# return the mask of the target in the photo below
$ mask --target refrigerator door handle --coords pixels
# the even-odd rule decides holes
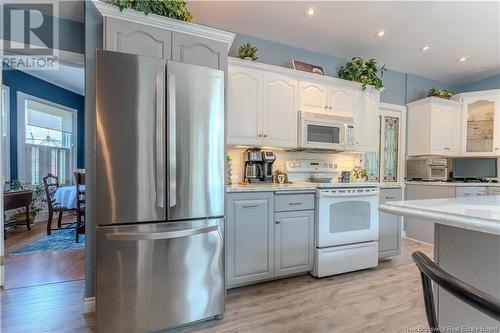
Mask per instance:
[[[176,156],[176,117],[175,76],[169,72],[168,77],[168,115],[169,119],[168,124],[169,156],[168,155],[169,171],[169,207],[174,207],[176,204],[176,191],[177,193],[176,185],[176,163],[177,165]]]
[[[186,237],[202,234],[205,234],[214,231],[218,231],[218,225],[212,225],[203,227],[171,231],[161,232],[130,232],[110,233],[105,235],[106,239],[110,240],[121,241],[155,240],[171,239],[175,238]]]
[[[165,110],[164,103],[164,72],[157,74],[156,79],[155,91],[156,105],[156,177],[156,192],[157,206],[161,208],[165,208],[165,159],[164,155],[165,151],[165,140],[164,125],[165,127],[164,114]]]

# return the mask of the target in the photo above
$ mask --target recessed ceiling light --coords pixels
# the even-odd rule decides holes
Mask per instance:
[[[429,51],[431,47],[430,45],[425,45],[427,46],[423,46],[421,49],[421,51],[425,52]]]
[[[458,57],[457,62],[463,63],[467,61],[468,59],[468,57],[464,56],[459,58]]]
[[[305,16],[310,16],[308,17],[315,15],[316,11],[317,10],[313,7],[309,7],[305,12]]]
[[[376,33],[376,37],[381,38],[385,35],[385,31],[384,30],[380,30]]]

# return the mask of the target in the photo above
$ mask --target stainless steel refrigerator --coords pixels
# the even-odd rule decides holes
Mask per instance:
[[[224,72],[213,69],[158,59],[102,50],[96,50],[96,108],[95,169],[96,185],[97,291],[96,295],[97,327],[98,332],[156,332],[195,321],[218,316],[224,312],[223,216],[224,212]]]

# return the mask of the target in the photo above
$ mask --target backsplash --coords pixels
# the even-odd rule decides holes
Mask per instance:
[[[365,160],[364,162],[365,153],[349,153],[327,154],[310,153],[300,152],[290,152],[282,150],[265,149],[273,151],[276,155],[276,160],[273,165],[273,170],[279,169],[285,171],[285,162],[289,160],[308,159],[316,159],[327,160],[337,164],[339,172],[344,171],[351,171],[356,166],[364,166]],[[231,179],[233,184],[243,181],[244,157],[245,148],[234,148],[232,147],[227,149],[227,153],[232,159],[231,166],[232,174]]]

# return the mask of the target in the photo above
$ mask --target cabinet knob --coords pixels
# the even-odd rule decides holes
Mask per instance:
[[[263,137],[265,138],[269,135],[266,134],[264,134]]]
[[[497,147],[495,147],[494,150],[498,151],[500,149]]]
[[[258,134],[258,137],[262,137],[263,135],[262,134]]]
[[[279,224],[282,222],[280,220],[275,220],[277,221],[274,223]]]
[[[332,110],[332,106],[329,106],[329,109]]]
[[[325,104],[324,109],[328,109],[328,105],[327,107]]]

